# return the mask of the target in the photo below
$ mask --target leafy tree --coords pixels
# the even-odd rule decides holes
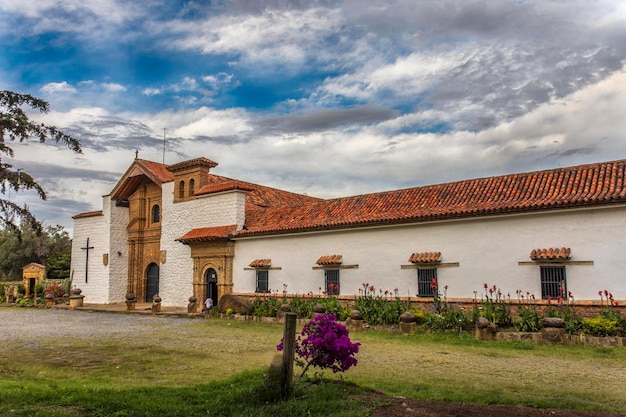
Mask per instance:
[[[69,278],[70,274],[71,252],[72,241],[67,231],[63,230],[63,226],[57,225],[56,227],[48,226],[46,229],[48,248],[48,254],[45,263],[47,275],[47,279],[64,279]]]
[[[71,240],[69,235],[62,226],[49,226],[40,234],[28,224],[21,224],[19,232],[12,229],[0,230],[0,281],[17,281],[22,279],[22,268],[30,262],[35,262],[45,265],[48,279],[64,279],[69,277],[70,273],[71,247]]]
[[[23,223],[18,231],[11,228],[0,230],[0,273],[4,280],[11,281],[17,281],[22,279],[22,268],[30,262],[44,263],[45,257],[48,253],[47,234],[39,232],[28,223]]]
[[[22,142],[31,138],[37,138],[41,142],[51,139],[58,143],[60,142],[76,153],[82,153],[79,141],[57,129],[56,127],[32,122],[22,107],[26,106],[42,113],[47,113],[50,105],[45,101],[27,94],[16,93],[9,91],[0,91],[0,193],[5,195],[9,189],[17,192],[21,190],[35,190],[41,199],[46,200],[46,195],[43,189],[32,176],[22,170],[17,170],[10,164],[2,162],[1,153],[9,157],[14,157],[14,151],[6,142],[18,140]],[[0,197],[0,227],[19,231],[16,221],[29,223],[36,231],[41,232],[42,226],[31,213],[27,206],[22,207],[7,199]]]

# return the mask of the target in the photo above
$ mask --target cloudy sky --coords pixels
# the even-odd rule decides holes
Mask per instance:
[[[626,158],[626,1],[386,0],[305,1],[265,0],[168,1],[56,0],[0,0],[0,89],[28,93],[49,101],[52,110],[46,116],[30,115],[79,138],[85,153],[79,156],[57,145],[15,144],[15,159],[2,158],[38,178],[49,194],[49,201],[41,202],[28,193],[18,196],[47,224],[61,224],[71,231],[73,214],[101,209],[101,196],[109,193],[135,156],[160,162],[169,163],[205,156],[219,163],[214,173],[320,197],[335,197],[458,180]]]

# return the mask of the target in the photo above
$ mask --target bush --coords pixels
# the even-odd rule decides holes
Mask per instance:
[[[279,309],[280,309],[281,303],[277,298],[272,296],[261,298],[256,298],[249,306],[247,310],[246,314],[259,317],[275,317]]]
[[[336,317],[332,313],[320,314],[303,326],[302,330],[295,342],[295,362],[303,368],[300,377],[304,376],[311,365],[323,369],[331,369],[334,373],[347,371],[350,367],[357,365],[357,360],[354,356],[359,350],[360,343],[352,343],[349,337],[347,328],[336,321]],[[282,351],[284,347],[282,339],[276,350]]]
[[[582,321],[582,329],[584,333],[589,335],[596,336],[616,336],[620,335],[621,331],[617,320],[614,320],[603,317],[595,317],[593,318],[584,318]]]
[[[63,296],[65,292],[65,291],[61,286],[57,285],[50,285],[43,290],[44,294],[52,294],[55,298],[59,298]]]

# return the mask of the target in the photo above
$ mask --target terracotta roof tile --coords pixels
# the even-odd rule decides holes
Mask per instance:
[[[299,204],[290,205],[272,204],[264,210],[257,210],[247,207],[245,230],[238,231],[235,236],[274,234],[347,228],[367,226],[422,222],[446,219],[549,210],[555,208],[571,208],[626,203],[626,189],[624,182],[626,175],[626,160],[615,161],[548,170],[469,180],[326,200],[303,201]]]
[[[137,161],[144,165],[147,169],[151,172],[162,182],[169,182],[174,180],[173,173],[168,170],[168,166],[164,164],[147,160],[139,159]]]
[[[257,268],[270,267],[271,263],[271,259],[255,259],[257,260],[253,260],[249,265],[250,267]]]
[[[193,242],[210,241],[226,239],[236,230],[237,226],[235,225],[229,225],[227,226],[209,227],[192,229],[183,236],[177,239],[176,240],[186,244]]]
[[[103,215],[103,211],[101,210],[97,210],[99,211],[94,211],[81,213],[76,215],[71,218],[75,219],[85,218],[92,217],[101,216]]]
[[[531,251],[530,258],[533,260],[565,260],[570,259],[571,253],[571,249],[563,247],[561,248],[550,248],[534,249]]]
[[[221,192],[235,190],[240,190],[250,192],[255,190],[254,186],[250,184],[239,181],[234,180],[230,181],[216,184],[211,184],[201,188],[195,195],[204,195],[208,194]]]
[[[413,253],[410,257],[408,261],[412,263],[426,263],[441,262],[441,252],[421,252],[419,253]]]
[[[342,255],[327,255],[325,256],[321,256],[316,262],[316,264],[321,265],[330,265],[341,264],[342,262]]]

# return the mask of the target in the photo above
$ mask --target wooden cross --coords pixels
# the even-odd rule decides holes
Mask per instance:
[[[85,281],[87,284],[88,280],[88,267],[89,251],[90,249],[94,249],[94,247],[93,246],[89,246],[89,238],[87,238],[86,245],[86,246],[81,248],[82,250],[86,250],[86,255],[85,274]]]

